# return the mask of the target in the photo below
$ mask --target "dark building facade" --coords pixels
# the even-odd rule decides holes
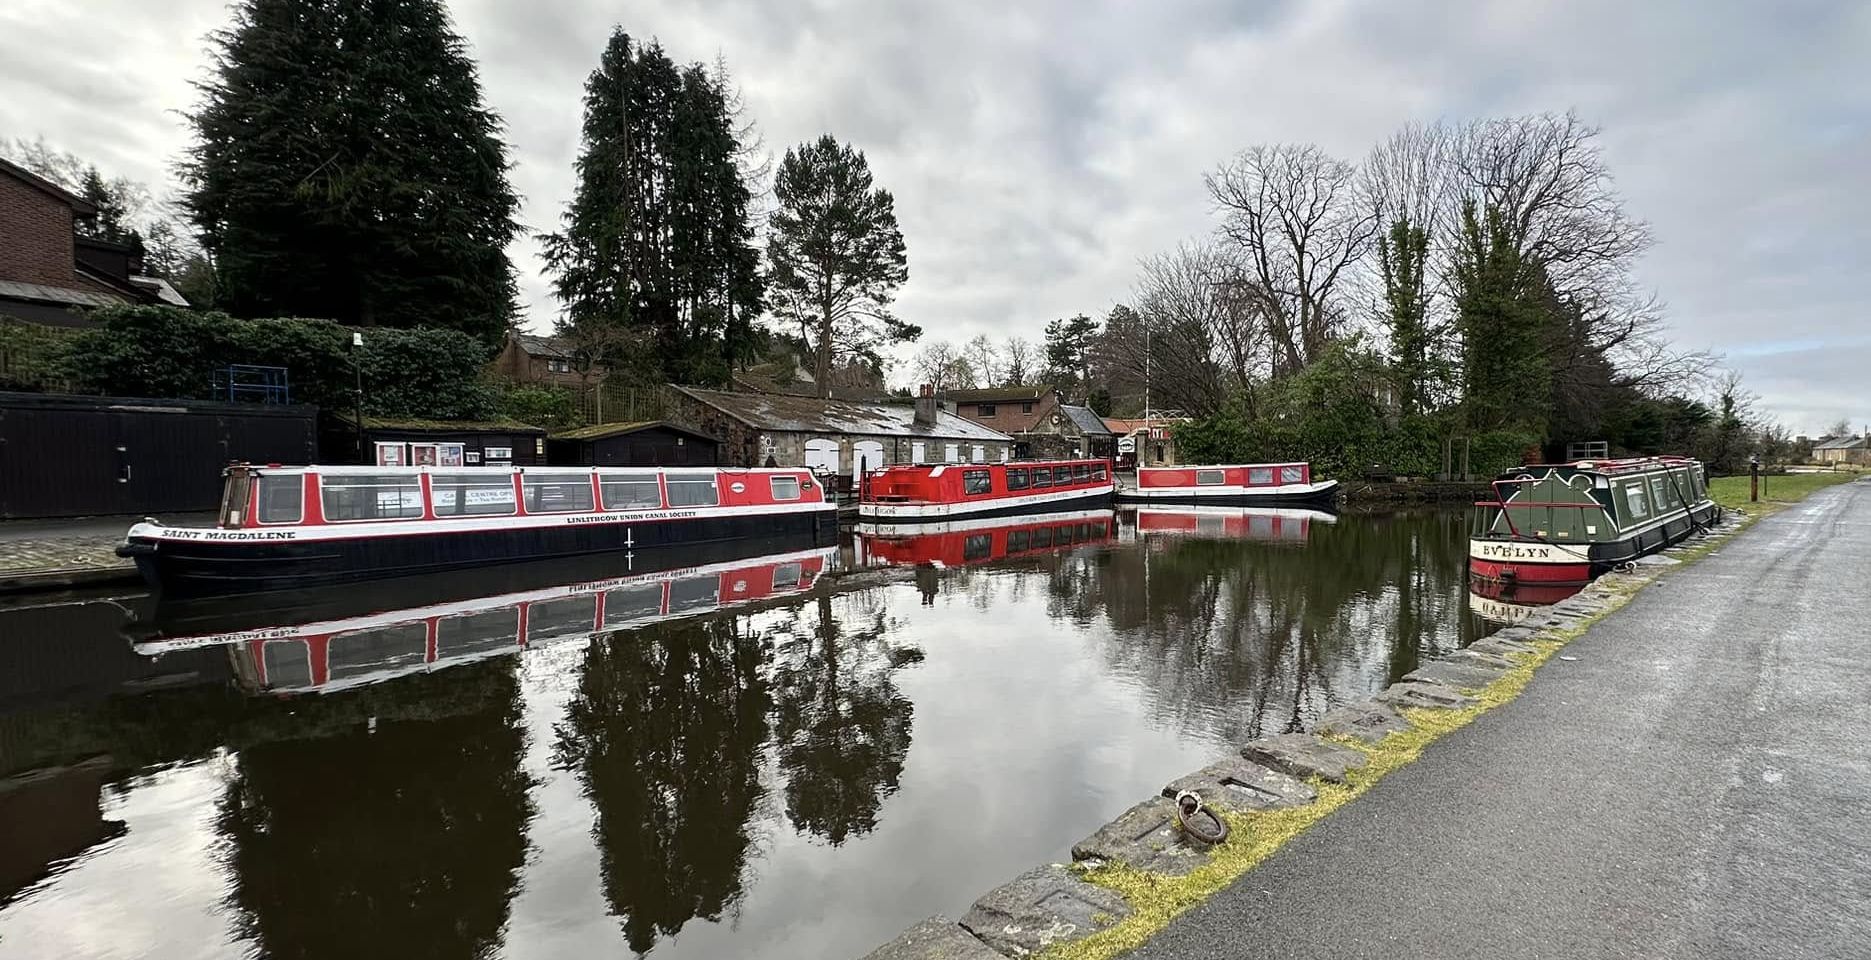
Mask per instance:
[[[321,437],[321,462],[336,464],[370,464],[386,466],[431,466],[538,465],[546,463],[546,430],[513,420],[479,421],[434,421],[365,417],[361,439],[355,419],[342,416],[330,418]]]
[[[548,462],[553,465],[580,466],[714,466],[719,464],[720,440],[699,431],[664,421],[594,425],[550,435],[547,442]]]

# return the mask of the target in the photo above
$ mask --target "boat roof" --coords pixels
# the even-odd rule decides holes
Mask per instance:
[[[447,466],[423,465],[418,466],[234,464],[230,467],[243,467],[259,474],[295,474],[311,472],[329,476],[396,473],[420,474],[424,473],[509,475],[515,472],[537,474],[594,473],[602,475],[657,473],[679,476],[686,475],[710,476],[720,473],[751,474],[797,474],[807,471],[805,467],[748,468],[725,466],[677,467],[647,466],[625,467],[563,466],[534,465],[530,466],[482,465]]]
[[[1598,473],[1610,475],[1699,465],[1699,461],[1686,457],[1666,455],[1634,458],[1583,460],[1550,464],[1528,464],[1507,472],[1512,473],[1529,470],[1566,470],[1583,473]]]

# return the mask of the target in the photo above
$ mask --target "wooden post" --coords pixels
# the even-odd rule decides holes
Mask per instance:
[[[1758,502],[1760,490],[1760,466],[1758,457],[1753,457],[1750,463],[1750,502]]]

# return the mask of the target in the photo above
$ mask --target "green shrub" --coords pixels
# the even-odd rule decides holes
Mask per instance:
[[[499,402],[501,416],[544,428],[550,431],[572,428],[583,425],[583,418],[572,391],[562,387],[537,385],[511,386],[501,394]]]

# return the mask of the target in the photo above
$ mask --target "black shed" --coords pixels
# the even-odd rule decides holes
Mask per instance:
[[[514,420],[472,421],[444,421],[364,417],[361,457],[359,453],[359,432],[353,417],[332,417],[321,439],[322,461],[337,464],[460,466],[545,464],[545,429]]]
[[[577,466],[714,466],[719,464],[720,441],[712,436],[665,421],[593,425],[553,434],[548,441],[548,461],[554,465]]]

